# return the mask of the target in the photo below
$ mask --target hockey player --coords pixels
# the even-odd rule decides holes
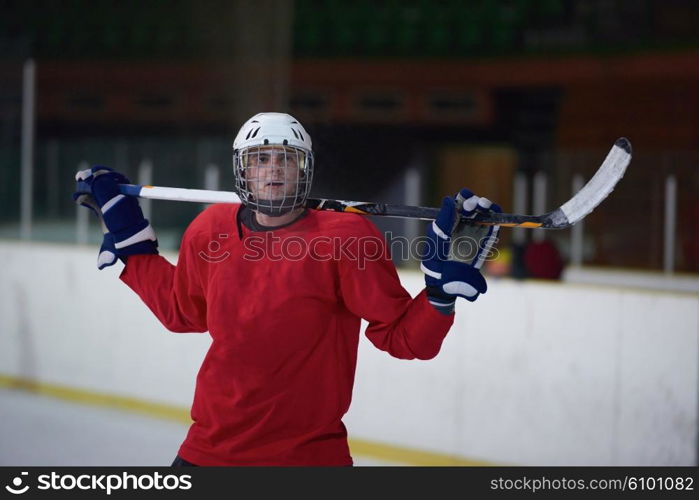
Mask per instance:
[[[352,465],[343,418],[349,407],[353,387],[361,318],[369,322],[365,334],[376,347],[402,359],[433,359],[454,320],[454,302],[458,296],[473,301],[487,289],[479,268],[495,239],[497,228],[480,229],[478,251],[465,262],[448,259],[458,211],[466,215],[498,207],[464,189],[455,197],[445,197],[438,219],[427,227],[429,247],[422,262],[427,287],[413,299],[402,286],[381,234],[367,218],[357,215],[306,210],[303,205],[310,191],[313,174],[313,153],[310,135],[292,116],[280,113],[260,113],[244,123],[232,145],[236,187],[243,204],[213,204],[196,217],[184,233],[176,267],[158,254],[157,241],[135,198],[120,195],[117,184],[130,182],[121,174],[102,166],[78,172],[77,202],[97,209],[102,214],[107,231],[97,262],[100,269],[122,259],[126,264],[119,278],[135,291],[168,330],[175,332],[209,332],[213,341],[198,373],[191,415],[193,422],[173,465],[224,466],[228,465],[335,466]],[[301,257],[284,259],[285,244],[293,240],[309,250]],[[372,241],[379,251],[369,253],[365,241]],[[249,252],[253,238],[261,251]]]

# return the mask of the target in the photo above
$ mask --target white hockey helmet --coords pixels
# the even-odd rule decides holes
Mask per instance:
[[[293,116],[283,113],[267,112],[257,114],[243,124],[233,142],[233,165],[235,177],[235,188],[243,203],[265,214],[276,216],[287,213],[295,208],[303,206],[310,192],[313,173],[313,155],[311,138],[304,128]],[[252,179],[251,172],[257,172],[257,176],[261,175],[259,167],[251,171],[251,167],[260,165],[261,155],[270,153],[281,154],[284,168],[298,169],[283,177],[283,187],[281,178],[275,188],[264,189],[259,178]]]

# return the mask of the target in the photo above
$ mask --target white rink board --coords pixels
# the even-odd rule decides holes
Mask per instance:
[[[699,351],[699,296],[550,283],[489,280],[490,291],[473,303],[458,301],[457,318],[438,357],[425,363],[394,360],[377,351],[363,338],[354,403],[348,421],[350,432],[390,442],[505,464],[530,465],[696,465],[697,419],[697,355]],[[419,274],[402,274],[405,286],[414,293],[423,285]]]
[[[119,263],[100,272],[96,267],[96,253],[94,248],[56,245],[29,245],[1,242],[0,257],[5,264],[0,270],[0,342],[4,346],[0,353],[0,373],[83,389],[125,396],[136,396],[150,401],[190,406],[192,398],[196,373],[210,343],[208,334],[173,334],[167,331],[135,294],[117,278],[123,266]],[[176,262],[176,255],[167,254],[172,263]]]
[[[504,464],[531,465],[696,465],[699,332],[699,296],[596,286],[489,279],[489,292],[474,303],[458,301],[456,321],[436,359],[428,361],[399,361],[376,349],[362,336],[353,405],[345,420],[352,437]],[[117,279],[122,264],[97,272],[96,248],[1,241],[0,250],[0,374],[189,407],[197,370],[210,342],[207,334],[174,334],[167,332],[134,294]],[[401,273],[404,285],[415,295],[424,285],[420,273]],[[177,256],[165,255],[174,263]]]

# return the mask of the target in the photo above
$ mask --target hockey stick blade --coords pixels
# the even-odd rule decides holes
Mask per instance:
[[[557,210],[541,215],[523,215],[503,213],[479,214],[468,222],[481,225],[497,225],[508,227],[559,229],[570,227],[594,210],[612,191],[623,175],[631,160],[632,150],[630,142],[625,138],[620,138],[615,143],[599,169],[583,188]],[[308,199],[305,206],[310,209],[380,216],[434,220],[440,212],[437,208],[327,199]],[[233,192],[190,189],[122,184],[119,189],[122,194],[141,198],[204,203],[240,203],[240,198]]]
[[[618,182],[623,176],[631,160],[632,154],[631,143],[625,138],[618,138],[600,168],[580,191],[558,209],[548,215],[555,227],[568,227],[582,219],[594,210],[613,190]]]
[[[554,229],[566,229],[581,220],[595,209],[604,199],[608,197],[624,174],[632,158],[632,147],[629,140],[623,137],[616,140],[601,166],[589,181],[569,200],[554,211],[541,215],[525,216],[510,214],[495,214],[476,217],[476,223],[491,225],[497,224],[508,227],[520,227]]]

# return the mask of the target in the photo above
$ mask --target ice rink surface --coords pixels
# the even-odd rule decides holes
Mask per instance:
[[[187,432],[187,426],[178,423],[123,411],[78,404],[16,390],[0,389],[0,420],[3,424],[0,428],[0,466],[169,466]],[[361,457],[354,456],[356,466],[383,465],[393,465]]]

